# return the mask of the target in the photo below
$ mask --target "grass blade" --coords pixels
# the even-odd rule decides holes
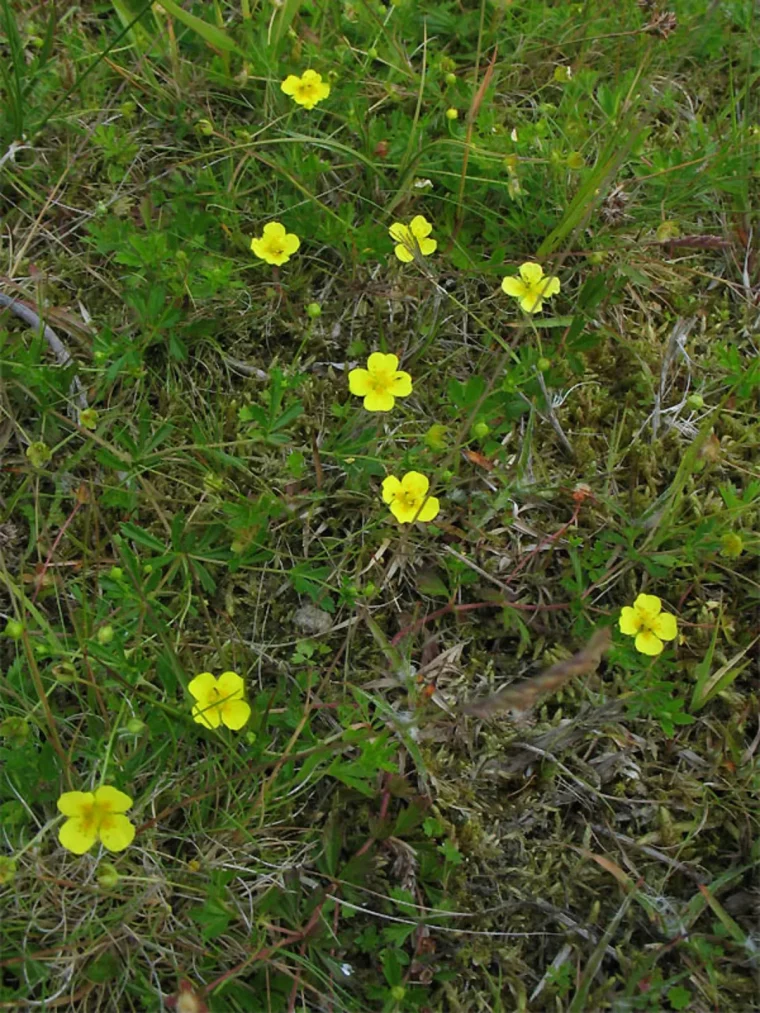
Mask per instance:
[[[172,0],[162,0],[162,7],[170,14],[201,37],[210,48],[225,52],[233,52],[243,55],[234,41],[221,29],[189,13]]]

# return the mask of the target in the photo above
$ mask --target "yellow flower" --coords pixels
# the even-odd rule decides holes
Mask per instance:
[[[196,702],[192,710],[192,715],[195,722],[210,728],[218,728],[221,723],[233,730],[239,730],[245,725],[251,715],[251,708],[244,698],[243,679],[233,671],[226,671],[217,679],[213,674],[206,672],[197,676],[189,683],[188,690]]]
[[[436,240],[429,238],[433,226],[423,215],[418,215],[413,218],[408,226],[399,222],[392,224],[389,229],[390,236],[397,244],[394,249],[396,257],[405,264],[414,261],[416,251],[425,256],[433,253],[437,247]]]
[[[264,226],[262,237],[254,237],[251,242],[251,249],[256,256],[270,264],[281,265],[287,262],[290,258],[300,247],[300,241],[297,235],[286,232],[285,228],[280,222],[271,222]]]
[[[68,818],[59,829],[58,840],[62,846],[76,855],[85,854],[98,839],[108,850],[115,852],[122,851],[130,845],[135,835],[135,827],[123,813],[133,806],[133,801],[128,795],[110,786],[101,786],[94,792],[65,792],[58,799],[57,806],[60,812]]]
[[[412,380],[409,373],[398,370],[399,360],[396,355],[374,352],[368,358],[367,369],[357,368],[349,372],[349,389],[352,394],[364,397],[364,408],[368,411],[390,411],[394,406],[395,398],[409,395],[412,391]]]
[[[323,82],[320,74],[308,68],[300,78],[294,75],[289,75],[281,84],[281,90],[287,95],[292,97],[295,102],[310,110],[319,102],[328,97],[330,93],[330,87],[327,83]]]
[[[437,498],[428,496],[429,482],[428,478],[417,472],[413,471],[405,474],[401,480],[393,476],[386,477],[382,484],[382,497],[384,502],[390,505],[391,512],[400,523],[411,523],[416,520],[426,522],[433,520],[439,512],[440,504]]]
[[[632,607],[627,606],[622,608],[619,623],[620,630],[623,634],[637,637],[635,643],[636,649],[642,653],[652,656],[660,654],[663,649],[663,641],[675,640],[677,633],[677,623],[674,615],[661,612],[662,606],[660,598],[653,595],[639,594]]]
[[[521,308],[528,313],[537,313],[542,310],[542,301],[560,292],[560,279],[554,276],[544,276],[542,267],[538,263],[526,262],[519,267],[519,277],[512,276],[503,278],[501,289],[507,294],[519,299]]]

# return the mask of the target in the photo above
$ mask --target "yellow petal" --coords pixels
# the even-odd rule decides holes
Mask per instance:
[[[393,373],[397,370],[399,361],[397,355],[374,352],[368,358],[367,365],[369,372],[373,374],[378,373],[386,374]]]
[[[125,812],[133,806],[133,799],[125,793],[118,790],[111,786],[102,786],[95,790],[94,796],[96,805],[113,813],[121,813]]]
[[[404,263],[411,263],[414,259],[414,255],[408,247],[402,244],[400,244],[394,247],[394,252],[398,260]]]
[[[350,371],[348,377],[350,393],[359,396],[364,396],[369,392],[370,375],[367,369],[357,368]]]
[[[638,611],[652,618],[660,613],[662,605],[660,598],[654,595],[650,595],[642,593],[635,599],[633,607]]]
[[[57,802],[57,809],[64,815],[71,817],[77,817],[81,815],[84,809],[90,809],[94,803],[95,797],[93,793],[87,792],[72,791],[61,794]]]
[[[318,87],[317,101],[323,100],[329,96],[330,92],[330,85],[323,81]]]
[[[214,688],[216,688],[216,679],[212,673],[204,672],[195,677],[188,685],[188,691],[192,697],[196,700],[205,702],[210,696]]]
[[[677,634],[677,624],[676,617],[668,613],[660,613],[655,619],[652,625],[652,632],[662,640],[670,641],[676,638]]]
[[[213,729],[218,728],[221,722],[221,715],[220,717],[218,702],[215,702],[209,706],[206,702],[194,705],[191,714],[195,722],[201,724],[205,727]]]
[[[77,855],[81,855],[90,849],[97,839],[97,833],[93,821],[84,821],[77,818],[72,818],[65,821],[58,831],[58,841],[64,848]]]
[[[377,411],[382,412],[390,411],[394,407],[395,399],[391,393],[385,391],[381,392],[373,391],[369,391],[365,397],[363,403],[365,410],[373,412]]]
[[[310,83],[319,83],[321,80],[321,75],[317,72],[312,69],[307,69],[303,74],[301,79],[303,84]]]
[[[541,311],[542,307],[542,299],[532,292],[528,292],[524,297],[520,299],[520,306],[523,311],[527,313],[537,313]]]
[[[286,234],[285,227],[279,222],[273,221],[264,226],[263,231],[264,236],[271,239],[275,239],[279,240],[284,238]]]
[[[426,256],[432,254],[437,248],[437,241],[433,239],[423,238],[418,241],[419,248],[421,253]]]
[[[521,298],[525,296],[527,291],[526,285],[520,278],[513,276],[508,276],[503,279],[501,286],[504,293],[512,297]]]
[[[659,655],[663,649],[663,642],[653,632],[646,630],[638,633],[635,640],[635,647],[640,652],[652,656]]]
[[[425,476],[415,471],[412,471],[405,474],[401,482],[404,492],[420,500],[426,495],[429,488],[429,479]]]
[[[266,259],[268,248],[267,242],[261,237],[254,237],[251,241],[251,249],[254,254],[261,259]]]
[[[559,278],[555,276],[550,276],[552,277],[545,278],[541,284],[541,296],[545,299],[559,293],[560,289],[560,282]]]
[[[248,703],[243,700],[234,700],[224,705],[221,709],[222,720],[225,725],[232,730],[239,730],[246,724],[250,717],[251,709]]]
[[[398,243],[406,243],[411,245],[412,241],[412,237],[409,228],[402,223],[396,222],[391,225],[388,230],[391,238]]]
[[[619,628],[622,634],[634,636],[640,631],[641,625],[641,621],[639,616],[635,609],[629,606],[626,606],[622,608],[619,620]]]
[[[226,671],[219,677],[217,685],[221,700],[227,700],[242,699],[244,691],[244,681],[237,673],[230,671]]]
[[[537,286],[541,281],[544,275],[541,265],[533,262],[526,262],[520,265],[519,272],[521,277],[526,284],[531,287]]]
[[[397,371],[394,376],[391,385],[391,392],[394,397],[401,397],[408,396],[412,391],[412,379],[409,373],[402,371]]]
[[[389,504],[394,500],[401,488],[401,483],[399,479],[394,476],[388,476],[383,480],[382,487],[382,497],[384,503]]]
[[[285,80],[281,84],[281,89],[286,95],[293,96],[300,85],[300,79],[294,75],[288,75]]]
[[[420,511],[417,515],[416,520],[423,522],[428,522],[434,519],[438,514],[440,510],[440,504],[438,498],[434,497],[428,497],[425,501]]]
[[[300,248],[300,240],[298,236],[294,234],[285,234],[283,245],[284,252],[288,255],[294,254]]]
[[[417,509],[415,505],[411,507],[397,498],[390,505],[390,509],[394,517],[401,523],[412,523],[416,517]]]
[[[409,228],[413,236],[419,240],[429,236],[432,230],[432,225],[423,215],[417,215],[411,220]]]
[[[131,844],[135,836],[135,826],[123,815],[112,815],[102,820],[99,828],[98,835],[104,846],[112,852],[118,852],[123,850]]]

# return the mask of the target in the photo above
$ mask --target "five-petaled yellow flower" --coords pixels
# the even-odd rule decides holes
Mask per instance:
[[[327,98],[330,93],[330,87],[327,83],[322,81],[321,75],[313,70],[307,69],[300,78],[294,75],[289,75],[281,84],[281,90],[287,95],[292,97],[295,102],[310,110],[319,102]]]
[[[663,641],[675,640],[677,633],[677,623],[674,615],[661,612],[662,604],[659,597],[642,593],[638,595],[632,607],[627,606],[622,608],[619,623],[620,632],[635,637],[635,648],[642,653],[652,656],[660,654],[663,649]]]
[[[244,681],[236,672],[226,671],[218,679],[211,673],[205,672],[195,677],[188,685],[188,690],[196,702],[192,710],[192,716],[195,722],[214,729],[223,723],[227,727],[233,730],[239,730],[245,725],[251,715],[251,708],[244,698]]]
[[[390,505],[391,512],[400,523],[411,523],[415,521],[429,522],[436,517],[440,509],[439,500],[435,497],[428,496],[429,482],[428,478],[417,472],[413,471],[405,474],[401,480],[393,476],[386,477],[382,484],[382,497],[384,502]]]
[[[519,277],[513,276],[505,277],[502,282],[501,288],[506,294],[519,299],[521,308],[528,313],[539,313],[542,308],[543,300],[557,294],[560,290],[560,279],[555,276],[544,276],[542,267],[538,263],[526,262],[519,267]]]
[[[82,855],[99,840],[108,850],[115,852],[122,851],[130,845],[135,835],[135,827],[124,814],[133,804],[133,800],[126,794],[110,786],[101,786],[93,792],[66,791],[58,799],[57,806],[60,812],[68,818],[59,829],[58,840],[63,847],[77,855]]]
[[[300,247],[300,240],[298,236],[292,233],[287,233],[285,228],[281,223],[274,221],[264,226],[262,237],[254,237],[251,242],[251,249],[256,256],[270,264],[281,265],[287,262],[290,258]]]
[[[396,243],[394,250],[396,257],[405,264],[414,261],[416,251],[425,256],[433,253],[437,247],[437,241],[429,237],[432,230],[432,225],[423,215],[416,215],[408,225],[398,222],[392,224],[389,228],[389,234]]]
[[[398,370],[399,360],[396,355],[374,352],[368,358],[367,369],[357,368],[349,372],[349,389],[352,394],[364,397],[364,408],[368,411],[390,411],[394,406],[395,398],[409,395],[412,391],[412,380],[409,373]]]

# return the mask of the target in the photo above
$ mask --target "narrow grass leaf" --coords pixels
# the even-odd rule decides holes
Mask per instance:
[[[161,0],[162,5],[166,11],[201,37],[211,48],[224,52],[234,52],[244,56],[235,42],[221,29],[189,13],[172,0]]]

